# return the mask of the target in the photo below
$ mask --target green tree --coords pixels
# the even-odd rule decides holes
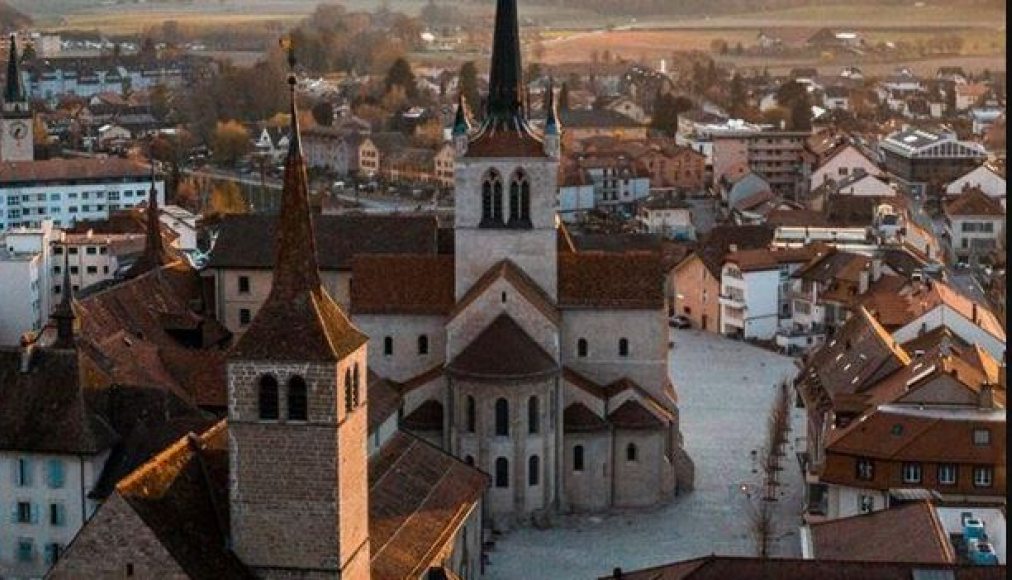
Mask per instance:
[[[777,93],[777,99],[779,106],[783,107],[789,111],[788,125],[791,130],[800,131],[806,131],[812,129],[811,116],[811,101],[806,87],[795,81],[792,81],[781,86]]]
[[[331,102],[326,100],[321,100],[314,105],[311,110],[313,118],[318,125],[323,126],[330,126],[333,124],[334,116],[334,108]]]
[[[388,70],[385,82],[385,88],[388,93],[393,87],[398,86],[402,88],[409,99],[413,99],[417,97],[417,88],[415,76],[408,61],[404,57],[399,57],[393,63]]]
[[[478,85],[478,73],[474,61],[468,61],[462,65],[459,72],[458,85],[458,90],[463,96],[470,110],[475,111],[479,105],[480,101],[480,95]]]
[[[659,133],[668,137],[674,137],[678,130],[678,121],[681,114],[691,109],[693,104],[689,99],[668,93],[660,93],[659,91],[655,101],[654,113],[651,122],[651,128]]]

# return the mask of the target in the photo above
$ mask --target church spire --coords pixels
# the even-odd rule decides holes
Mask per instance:
[[[502,120],[523,117],[522,59],[521,54],[517,4],[516,0],[498,0],[495,21],[487,112],[488,116]]]
[[[4,94],[4,104],[9,107],[10,105],[25,103],[27,100],[20,72],[20,59],[17,47],[16,35],[13,32],[10,36],[9,53],[7,68],[6,84]]]
[[[548,86],[546,90],[545,105],[546,113],[545,134],[558,134],[560,130],[555,103],[554,86],[554,79],[550,77]]]
[[[57,326],[57,336],[53,348],[74,348],[74,332],[73,328],[75,316],[73,310],[73,290],[70,273],[68,248],[64,247],[63,279],[62,284],[62,297],[60,302],[55,308],[51,316]]]
[[[172,256],[166,251],[161,233],[161,226],[159,216],[158,193],[156,185],[155,160],[151,158],[151,182],[145,216],[146,227],[144,252],[124,275],[128,278],[134,278],[148,271],[155,269],[172,262]]]

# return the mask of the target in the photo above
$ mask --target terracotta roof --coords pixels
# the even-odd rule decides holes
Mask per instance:
[[[558,373],[560,369],[558,363],[534,341],[524,331],[508,314],[502,314],[487,327],[459,354],[446,367],[447,372],[473,379],[512,380],[534,379],[546,377]]]
[[[808,281],[827,283],[839,280],[850,282],[857,282],[860,278],[860,273],[871,266],[871,259],[863,255],[829,248],[828,251],[821,252],[802,268],[795,272],[792,276]]]
[[[453,256],[441,255],[357,255],[352,260],[351,308],[352,314],[426,314],[445,315],[454,308],[454,265]]]
[[[398,390],[403,394],[429,383],[436,378],[443,376],[445,370],[442,364],[438,364],[432,368],[417,375],[403,382],[396,383]]]
[[[606,430],[608,427],[608,423],[580,402],[570,404],[565,410],[563,418],[564,430],[567,433],[592,432]]]
[[[745,226],[721,225],[712,229],[701,242],[697,253],[713,277],[719,280],[724,259],[733,246],[738,250],[754,249],[768,247],[773,240],[775,228],[768,225],[753,225]]]
[[[777,195],[771,191],[767,190],[750,195],[740,200],[734,204],[734,209],[740,211],[746,211],[751,210],[765,203],[775,199]]]
[[[226,546],[229,538],[228,517],[228,452],[226,423],[222,421],[201,435],[184,437],[120,482],[116,490],[137,514],[188,576],[195,578],[253,578],[252,574]]]
[[[655,252],[599,253],[559,254],[558,259],[559,275],[558,282],[559,308],[646,309],[658,309],[664,306],[664,272],[660,254]]]
[[[437,225],[436,217],[429,215],[313,215],[312,219],[318,261],[322,270],[351,270],[353,256],[363,254],[437,254]],[[272,269],[275,256],[277,218],[268,214],[228,215],[221,223],[217,240],[211,252],[208,268]]]
[[[511,283],[521,294],[528,301],[549,320],[556,324],[560,323],[561,317],[550,296],[532,279],[523,270],[510,260],[505,259],[494,265],[485,272],[460,299],[450,312],[450,317],[454,318],[476,300],[495,282],[501,278]]]
[[[1005,341],[1005,332],[999,320],[988,308],[972,300],[945,283],[933,281],[897,292],[880,292],[870,293],[862,303],[886,328],[895,329],[906,325],[943,304],[969,321],[974,321],[976,311],[976,325],[996,338]]]
[[[505,158],[518,157],[547,158],[542,141],[530,131],[500,130],[483,130],[470,139],[465,156],[472,158]]]
[[[442,404],[435,400],[429,398],[401,420],[401,426],[405,429],[410,431],[442,430],[444,413]]]
[[[1004,579],[1006,572],[1005,566],[968,566],[891,562],[873,562],[785,559],[711,555],[704,557],[636,571],[622,571],[621,580],[725,580],[729,579],[756,580],[790,579],[795,580],[850,580],[858,578],[865,580],[912,580],[918,572],[926,578],[944,578],[954,580],[995,580]],[[607,576],[601,580],[619,580],[619,576]]]
[[[152,185],[150,189],[145,214],[145,244],[143,252],[125,273],[126,278],[134,278],[142,274],[173,262],[178,258],[165,248],[162,233],[162,227],[159,217],[159,211],[157,199],[157,191],[154,185],[154,174],[152,169]]]
[[[578,234],[571,236],[577,252],[598,252],[621,253],[634,251],[643,252],[660,251],[665,241],[661,234],[639,233],[624,233],[620,234]]]
[[[421,440],[404,433],[397,433],[369,463],[369,533],[372,578],[419,578],[430,567],[440,562],[457,531],[479,502],[488,484],[488,476]]]
[[[370,372],[368,376],[368,430],[371,434],[385,421],[399,409],[402,399],[399,391],[391,382],[378,376],[374,373]]]
[[[950,216],[988,216],[1000,218],[1005,217],[1005,212],[999,202],[984,193],[978,188],[969,188],[958,196],[945,203],[945,213]]]
[[[775,226],[798,227],[806,226],[813,227],[823,227],[829,224],[824,213],[812,210],[780,209],[775,209],[766,214],[766,223]]]
[[[665,424],[639,402],[634,399],[629,399],[622,404],[608,415],[608,421],[617,428],[622,429],[642,430],[657,429],[663,428]]]
[[[932,505],[926,502],[919,502],[870,513],[810,525],[815,558],[821,560],[848,560],[886,562],[914,562],[948,564],[956,561],[954,551]]]
[[[86,402],[81,380],[78,350],[38,348],[32,354],[28,372],[21,372],[22,359],[19,351],[15,349],[0,350],[0,450],[77,455],[93,455],[110,448],[119,437],[108,423]]]
[[[793,249],[763,249],[743,250],[728,254],[724,261],[737,264],[742,271],[755,271],[775,269],[784,264],[808,262],[814,256],[816,249],[810,246]]]
[[[0,163],[0,184],[9,184],[35,182],[74,182],[106,181],[119,178],[126,178],[132,180],[140,180],[149,174],[149,166],[135,161],[116,157],[107,158],[75,158],[12,162]]]

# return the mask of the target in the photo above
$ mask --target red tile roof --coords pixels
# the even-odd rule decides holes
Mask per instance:
[[[1005,217],[1005,212],[999,202],[984,193],[978,188],[970,188],[953,199],[945,203],[945,213],[950,216],[986,216],[1000,218]]]
[[[450,317],[454,318],[476,300],[494,283],[501,278],[511,283],[521,294],[528,301],[549,320],[556,324],[560,323],[561,317],[550,296],[532,279],[523,270],[510,260],[505,259],[494,265],[481,276],[455,305],[450,313]]]
[[[129,178],[133,180],[141,180],[150,174],[150,166],[131,160],[114,157],[107,158],[77,158],[11,162],[0,163],[0,183],[47,182],[87,181],[107,180],[118,178]]]
[[[487,327],[461,352],[445,366],[448,373],[476,380],[516,380],[544,378],[560,372],[559,364],[539,345],[507,314],[502,314]]]
[[[810,525],[815,559],[820,560],[849,560],[883,562],[956,563],[955,553],[932,505],[926,502],[917,502],[885,510]]]
[[[454,305],[454,267],[453,256],[439,255],[359,255],[352,259],[351,308],[352,314],[421,314],[444,315],[450,312]]]
[[[664,305],[664,271],[659,253],[587,253],[560,254],[558,258],[559,272],[558,291],[560,308],[578,309],[584,308],[621,309],[661,309]]]

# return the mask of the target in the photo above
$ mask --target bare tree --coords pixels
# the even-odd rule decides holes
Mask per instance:
[[[758,501],[750,502],[749,527],[754,542],[757,558],[769,558],[772,541],[775,535],[774,504],[761,497]]]

